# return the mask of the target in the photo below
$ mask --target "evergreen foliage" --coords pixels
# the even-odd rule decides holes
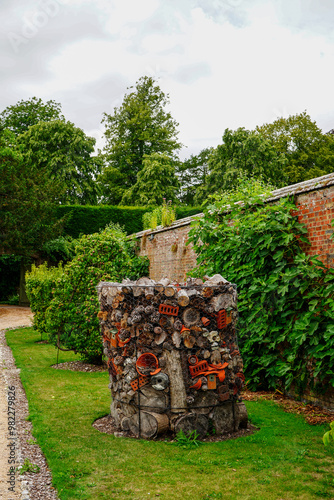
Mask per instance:
[[[63,184],[57,180],[50,178],[49,169],[43,165],[39,167],[33,163],[26,162],[18,146],[16,136],[8,129],[0,130],[0,210],[1,214],[0,221],[0,249],[4,252],[29,257],[42,247],[45,242],[60,235],[63,221],[56,218],[54,199],[62,192]]]
[[[63,228],[66,234],[76,238],[84,234],[91,234],[104,229],[110,223],[118,224],[123,227],[124,231],[128,234],[133,234],[143,230],[142,217],[149,207],[131,207],[109,206],[105,205],[95,206],[66,205],[57,207],[57,214],[59,218],[67,217]]]
[[[74,238],[78,238],[81,234],[91,234],[99,231],[105,228],[110,223],[118,223],[128,235],[134,234],[143,230],[143,215],[147,212],[152,212],[155,207],[133,207],[111,206],[104,205],[96,206],[66,205],[57,207],[57,216],[61,219],[65,218],[64,227],[64,232]],[[175,206],[176,219],[180,219],[198,214],[202,211],[202,207]]]
[[[12,297],[17,296],[19,291],[20,275],[20,267],[21,257],[16,255],[0,255],[0,302],[8,302]]]

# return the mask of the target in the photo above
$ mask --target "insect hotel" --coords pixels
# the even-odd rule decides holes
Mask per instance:
[[[149,439],[167,432],[175,434],[182,430],[186,435],[195,430],[201,439],[212,431],[217,435],[229,434],[247,426],[248,417],[245,406],[240,397],[240,391],[244,383],[243,365],[236,339],[237,305],[237,288],[218,274],[204,281],[190,277],[185,284],[170,283],[167,278],[157,282],[147,278],[141,278],[135,282],[124,279],[122,283],[100,282],[97,288],[100,306],[99,317],[105,355],[108,359],[111,395],[111,415],[118,430],[124,434]]]

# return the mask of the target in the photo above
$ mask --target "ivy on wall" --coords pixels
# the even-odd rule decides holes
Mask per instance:
[[[273,204],[266,203],[263,186],[260,181],[242,180],[238,189],[226,194],[206,208],[204,218],[198,220],[190,233],[189,241],[194,243],[198,265],[192,274],[199,275],[219,273],[238,286],[239,338],[245,365],[246,376],[250,388],[288,388],[293,381],[301,393],[307,386],[320,392],[328,384],[334,386],[334,269],[328,269],[318,258],[305,255],[300,248],[300,242],[308,243],[305,226],[300,223],[296,215],[297,208],[292,199],[284,198]]]

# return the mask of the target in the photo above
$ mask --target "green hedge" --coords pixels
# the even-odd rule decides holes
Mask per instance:
[[[20,279],[20,268],[21,256],[11,255],[0,255],[0,302],[10,303],[14,296],[18,296],[19,291]]]
[[[196,215],[202,212],[203,210],[203,208],[199,206],[195,207],[176,207],[176,215],[177,220],[185,218],[191,216]]]
[[[89,206],[68,205],[60,206],[57,210],[58,218],[67,217],[64,228],[65,233],[77,239],[81,234],[92,234],[104,229],[110,223],[119,223],[124,229],[127,234],[135,233],[142,230],[142,217],[148,208],[140,207],[127,207],[105,206]]]
[[[58,207],[57,214],[59,218],[67,217],[64,230],[67,235],[77,238],[82,234],[92,234],[106,227],[110,222],[117,223],[124,228],[127,235],[132,234],[143,230],[143,224],[142,220],[143,214],[151,210],[153,211],[154,207],[134,207],[102,206],[89,206],[67,205]],[[177,207],[176,210],[177,219],[181,219],[201,212],[201,207]]]

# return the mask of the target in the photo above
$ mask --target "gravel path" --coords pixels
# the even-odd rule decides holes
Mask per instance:
[[[0,330],[4,329],[13,328],[17,328],[21,326],[32,326],[33,315],[29,307],[10,306],[4,305],[0,305]]]
[[[32,315],[29,308],[0,306],[0,445],[0,500],[58,500],[58,496],[52,486],[52,478],[44,456],[39,446],[35,442],[32,432],[32,424],[26,420],[29,414],[27,399],[10,349],[7,345],[5,337],[5,329],[15,327],[31,325]],[[21,467],[27,461],[39,467],[39,473],[27,472],[22,475],[15,469]],[[15,460],[15,464],[8,463],[9,460]],[[15,405],[11,405],[9,401],[14,401]],[[8,490],[9,486],[13,490]]]

